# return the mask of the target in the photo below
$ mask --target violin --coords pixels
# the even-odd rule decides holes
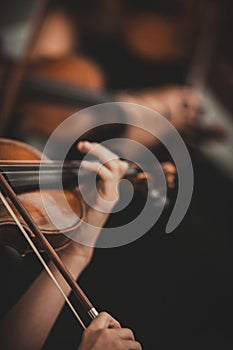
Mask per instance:
[[[54,246],[58,249],[66,247],[69,241],[67,237],[60,232],[71,232],[78,228],[84,215],[84,208],[78,193],[75,189],[73,191],[64,189],[64,194],[74,213],[72,216],[59,210],[59,205],[56,209],[57,215],[62,217],[60,231],[46,218],[46,213],[40,196],[38,176],[39,170],[39,166],[37,169],[37,182],[34,175],[32,178],[32,171],[26,170],[25,162],[35,164],[35,161],[38,165],[42,155],[37,150],[30,146],[19,142],[6,139],[0,139],[1,172],[9,176],[8,180],[16,192],[18,192],[18,196],[26,209],[33,217],[36,223],[42,232]],[[1,215],[0,222],[1,242],[2,244],[11,246],[17,250],[22,254],[26,254],[29,250],[28,244],[19,234],[14,221],[1,204]],[[48,201],[50,197],[51,206],[55,201],[59,204],[60,195],[59,191],[46,189]],[[17,172],[11,168],[16,169],[15,158],[21,165],[24,164],[24,171],[17,169]],[[21,224],[25,226],[24,222]]]
[[[82,184],[88,182],[90,172],[84,169],[80,168],[80,161],[65,161],[62,166],[62,183],[64,191],[61,195],[58,184],[60,174],[61,162],[48,159],[41,162],[41,153],[33,147],[18,141],[7,139],[0,139],[0,171],[18,196],[23,205],[32,216],[41,231],[57,250],[65,248],[70,241],[63,233],[73,233],[85,219],[85,205],[77,188]],[[18,235],[18,231],[14,221],[1,204],[0,229],[0,239],[2,244],[13,246],[16,249],[22,254],[26,254],[31,251],[25,241]],[[149,181],[150,175],[142,173],[142,170],[135,164],[129,162],[129,167],[125,175],[134,185],[136,189],[141,191],[146,195],[146,181]],[[41,198],[41,192],[48,202],[48,205],[52,206],[57,203],[56,207],[54,208],[55,218],[59,219],[60,227],[55,227],[53,223],[49,220]],[[166,176],[168,187],[172,188],[174,184],[170,177],[174,175],[174,167],[164,162],[163,167]],[[59,207],[63,194],[72,209],[68,214]],[[163,197],[158,188],[155,196],[154,192],[154,200],[159,202]],[[25,225],[23,221],[21,225]],[[36,240],[33,235],[33,240]]]
[[[46,188],[38,188],[38,177],[39,165],[45,173],[45,181],[49,179],[47,172],[51,173],[56,175],[57,163],[47,159],[40,162],[42,154],[34,148],[24,143],[8,139],[0,139],[0,196],[1,200],[0,223],[0,244],[5,245],[9,245],[16,249],[24,255],[33,252],[35,253],[54,282],[63,295],[69,306],[85,330],[85,326],[73,306],[65,295],[40,253],[46,252],[59,270],[84,308],[92,319],[96,317],[98,313],[85,294],[64,265],[56,252],[65,248],[69,243],[69,239],[63,234],[75,232],[85,218],[85,206],[78,190],[77,186],[65,186],[61,194],[59,190],[54,188],[54,182],[51,181]],[[59,217],[60,227],[55,227],[51,222],[48,217],[41,198],[42,191]],[[67,214],[59,205],[61,201],[61,195],[65,195],[66,198],[73,211],[73,214]],[[139,173],[139,178],[145,179],[145,177],[141,177],[141,172],[135,166],[131,166],[125,176],[129,178],[135,178]],[[65,174],[78,168],[76,163],[65,164]],[[25,185],[29,178],[29,186]],[[23,236],[18,235],[20,230]],[[36,183],[32,184],[36,177]],[[83,174],[84,179],[87,174]]]

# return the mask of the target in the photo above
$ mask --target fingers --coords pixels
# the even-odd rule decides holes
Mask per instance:
[[[142,350],[142,347],[140,343],[136,341],[132,341],[128,340],[129,341],[125,341],[124,346],[125,349],[130,350]]]
[[[169,162],[165,162],[163,163],[162,164],[162,168],[166,177],[167,186],[171,189],[173,189],[175,186],[175,182],[177,175],[176,167],[171,163]]]
[[[107,313],[105,312],[101,312],[91,323],[88,328],[91,330],[97,330],[107,328],[121,328],[120,323]]]
[[[135,340],[134,335],[131,329],[127,328],[121,328],[120,323],[107,313],[105,312],[101,312],[91,323],[88,328],[92,330],[95,330],[107,328],[111,328],[114,330],[112,331],[117,331],[118,336],[123,339],[126,340]]]
[[[112,172],[114,176],[119,178],[123,176],[126,171],[128,167],[128,163],[124,161],[119,160],[119,157],[114,153],[105,147],[97,143],[91,143],[87,141],[83,142],[79,142],[77,146],[79,150],[83,153],[89,153],[94,156],[98,158],[101,163],[104,164],[105,169],[100,168],[102,167],[97,167],[97,163],[93,164],[94,165],[89,164],[84,161],[82,162],[84,167],[89,170],[96,171],[97,171],[100,177],[104,180],[108,178],[111,178],[110,173],[111,172]],[[106,170],[107,168],[110,172],[107,172]]]
[[[203,99],[201,94],[195,89],[190,87],[185,86],[183,87],[173,87],[163,90],[164,103],[168,105],[171,115],[171,121],[175,128],[180,132],[190,137],[194,137],[198,131],[200,123],[201,111],[203,104]]]
[[[190,107],[196,110],[199,110],[201,105],[203,103],[201,94],[196,91],[195,89],[187,87],[183,87],[181,91],[181,96],[183,100],[183,107],[187,108],[191,108]]]
[[[92,338],[96,346],[95,349],[103,350],[103,348],[107,349],[126,350],[142,350],[140,343],[136,341],[133,333],[130,329],[126,328],[121,328],[120,324],[111,316],[105,312],[101,312],[91,323],[85,332],[87,338],[82,341],[88,340],[88,338]]]
[[[121,339],[134,341],[135,339],[134,335],[131,329],[125,328],[120,328],[122,329],[117,329],[118,334]]]
[[[199,110],[203,102],[202,99],[202,95],[195,89],[190,87],[184,86],[185,87],[180,87],[164,88],[163,92],[163,96],[164,102],[169,104],[171,108],[173,105],[177,108],[179,107],[185,110],[193,109],[194,110]]]
[[[98,174],[102,179],[103,180],[111,180],[112,178],[112,174],[110,170],[109,170],[99,162],[97,161],[92,161],[94,162],[83,160],[81,163],[81,167],[85,168],[84,169],[98,173]]]
[[[104,164],[106,163],[106,167],[109,161],[109,167],[111,170],[111,166],[110,161],[117,160],[120,158],[115,154],[109,150],[105,147],[99,144],[95,143],[91,143],[87,141],[83,141],[85,142],[79,142],[78,147],[79,150],[84,153],[89,153],[95,156]]]
[[[180,95],[181,106],[183,109],[187,114],[189,121],[190,122],[194,121],[199,117],[200,117],[203,104],[203,102],[201,94],[196,91],[195,89],[187,87],[181,88],[181,89],[179,93]]]

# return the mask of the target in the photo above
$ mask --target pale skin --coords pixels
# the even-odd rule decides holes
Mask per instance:
[[[1,338],[1,347],[5,349],[12,349],[37,350],[41,349],[53,326],[64,304],[64,299],[54,284],[45,271],[43,271],[17,303],[11,309],[1,321],[0,328]],[[79,142],[78,147],[79,151],[86,153],[91,152],[97,159],[93,166],[88,160],[82,165],[87,169],[90,167],[98,172],[100,179],[98,186],[99,198],[96,202],[101,209],[102,201],[109,202],[109,209],[111,209],[118,199],[118,184],[128,167],[127,163],[121,160],[113,153],[104,147],[99,145],[88,142]],[[120,350],[141,349],[140,345],[134,339],[132,331],[120,327],[119,323],[113,319],[110,315],[103,313],[92,323],[84,333],[79,350],[88,350],[113,349]],[[75,279],[77,279],[90,262],[93,254],[93,246],[85,246],[79,243],[72,241],[67,248],[62,250],[59,254],[62,260]],[[97,239],[102,227],[108,218],[109,213],[104,213],[95,209],[88,209],[87,222],[96,227],[92,243]],[[50,261],[49,266],[66,295],[70,293],[70,288],[52,263]],[[109,326],[115,328],[107,330]]]
[[[206,129],[203,125],[202,121],[203,115],[203,107],[204,103],[202,94],[192,87],[175,85],[167,85],[159,88],[152,88],[140,91],[136,91],[131,93],[120,93],[118,97],[118,101],[127,102],[138,104],[151,109],[159,113],[170,121],[170,122],[183,137],[190,141],[196,141],[200,142],[206,139],[211,138],[220,139],[226,137],[226,132],[223,126],[218,123],[213,123]],[[158,142],[155,138],[141,129],[138,129],[134,127],[128,126],[125,133],[124,137],[134,140],[150,148],[155,147]],[[141,126],[146,125],[148,129],[153,130],[156,126],[153,121],[147,118],[141,112],[137,117],[135,114],[135,121],[140,123]],[[167,130],[164,130],[164,134],[166,134]]]
[[[91,323],[88,328],[84,331],[81,343],[78,350],[136,350],[142,350],[141,344],[135,340],[133,332],[127,328],[122,328],[119,323],[108,314],[102,311]]]

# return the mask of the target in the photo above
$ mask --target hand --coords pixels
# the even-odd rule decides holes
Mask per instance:
[[[129,329],[125,328],[121,328],[120,324],[107,313],[106,312],[102,312],[92,321],[88,328],[84,331],[81,343],[78,350],[136,350],[142,350],[140,343],[135,340],[133,332]]]
[[[168,86],[158,89],[150,89],[134,93],[131,95],[121,95],[122,100],[126,100],[126,101],[140,104],[153,109],[169,119],[169,120],[178,131],[187,137],[196,140],[201,140],[205,138],[220,138],[225,136],[225,131],[221,125],[214,123],[208,127],[204,127],[201,119],[203,112],[203,97],[193,88],[185,86]]]
[[[98,181],[98,195],[97,202],[96,206],[101,210],[101,206],[105,201],[111,208],[111,204],[115,205],[119,197],[118,187],[120,179],[123,177],[128,167],[128,163],[120,160],[118,156],[109,150],[105,147],[97,143],[85,141],[86,142],[79,142],[78,147],[79,151],[83,153],[88,153],[96,157],[99,161],[92,162],[84,160],[82,161],[81,166],[87,170],[96,172],[99,176],[101,181]],[[103,211],[105,211],[103,207]],[[89,189],[90,192],[90,186]]]
[[[186,87],[174,86],[168,86],[158,89],[149,89],[139,92],[134,93],[127,98],[133,102],[138,103],[157,111],[169,119],[173,125],[177,128],[178,131],[183,131],[187,124],[194,126],[196,126],[199,117],[200,111],[201,101],[201,97],[194,89]]]
[[[167,186],[170,189],[174,189],[175,185],[175,182],[177,178],[177,174],[176,167],[170,162],[162,162],[161,165],[165,175]]]
[[[99,176],[99,180],[97,184],[97,189],[98,193],[96,198],[92,201],[93,205],[86,205],[86,211],[85,220],[90,226],[81,225],[80,227],[71,238],[73,239],[62,255],[64,255],[79,259],[79,266],[83,265],[81,269],[85,268],[90,261],[93,253],[93,247],[96,240],[113,207],[118,200],[119,196],[118,186],[120,180],[124,175],[128,167],[128,163],[120,160],[118,156],[100,144],[84,141],[86,142],[79,142],[77,148],[83,153],[89,153],[97,158],[97,160],[92,162],[85,160],[82,161],[81,166],[87,170],[96,172]],[[88,183],[82,192],[90,199],[90,194],[92,194],[92,188]],[[84,244],[79,244],[80,240]]]

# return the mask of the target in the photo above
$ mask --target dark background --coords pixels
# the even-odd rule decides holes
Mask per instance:
[[[195,181],[192,201],[184,220],[171,235],[165,235],[164,230],[170,210],[165,211],[159,221],[149,232],[137,241],[122,247],[111,249],[97,249],[90,265],[80,278],[80,283],[98,310],[106,310],[120,321],[122,325],[133,329],[136,337],[142,344],[144,350],[180,348],[193,349],[232,348],[233,342],[232,331],[233,291],[232,275],[233,271],[232,250],[232,199],[233,191],[232,182],[226,174],[200,153],[198,149],[187,143],[193,162]],[[114,1],[81,1],[70,1],[69,6],[77,19],[77,29],[81,38],[77,51],[89,56],[99,64],[105,73],[107,89],[113,91],[159,86],[169,83],[184,84],[191,65],[196,43],[199,39],[199,23],[194,14],[194,22],[193,38],[186,57],[180,60],[150,60],[139,57],[130,51],[122,38],[123,33],[117,24],[110,26],[111,20],[136,11],[146,11],[170,18],[183,15],[182,1],[119,1],[118,8]],[[232,16],[230,1],[217,2],[221,21],[217,34],[218,40],[212,53],[206,83],[216,92],[216,98],[232,112],[232,42],[231,38]],[[81,330],[65,306],[46,344],[44,349],[76,349]],[[133,215],[143,202],[142,194],[137,194],[134,202],[120,217],[112,215],[107,224],[118,224]],[[5,135],[24,140],[24,135],[15,135],[14,128],[9,128]],[[156,155],[162,159],[167,157],[156,150]],[[113,12],[114,5],[118,12]]]

